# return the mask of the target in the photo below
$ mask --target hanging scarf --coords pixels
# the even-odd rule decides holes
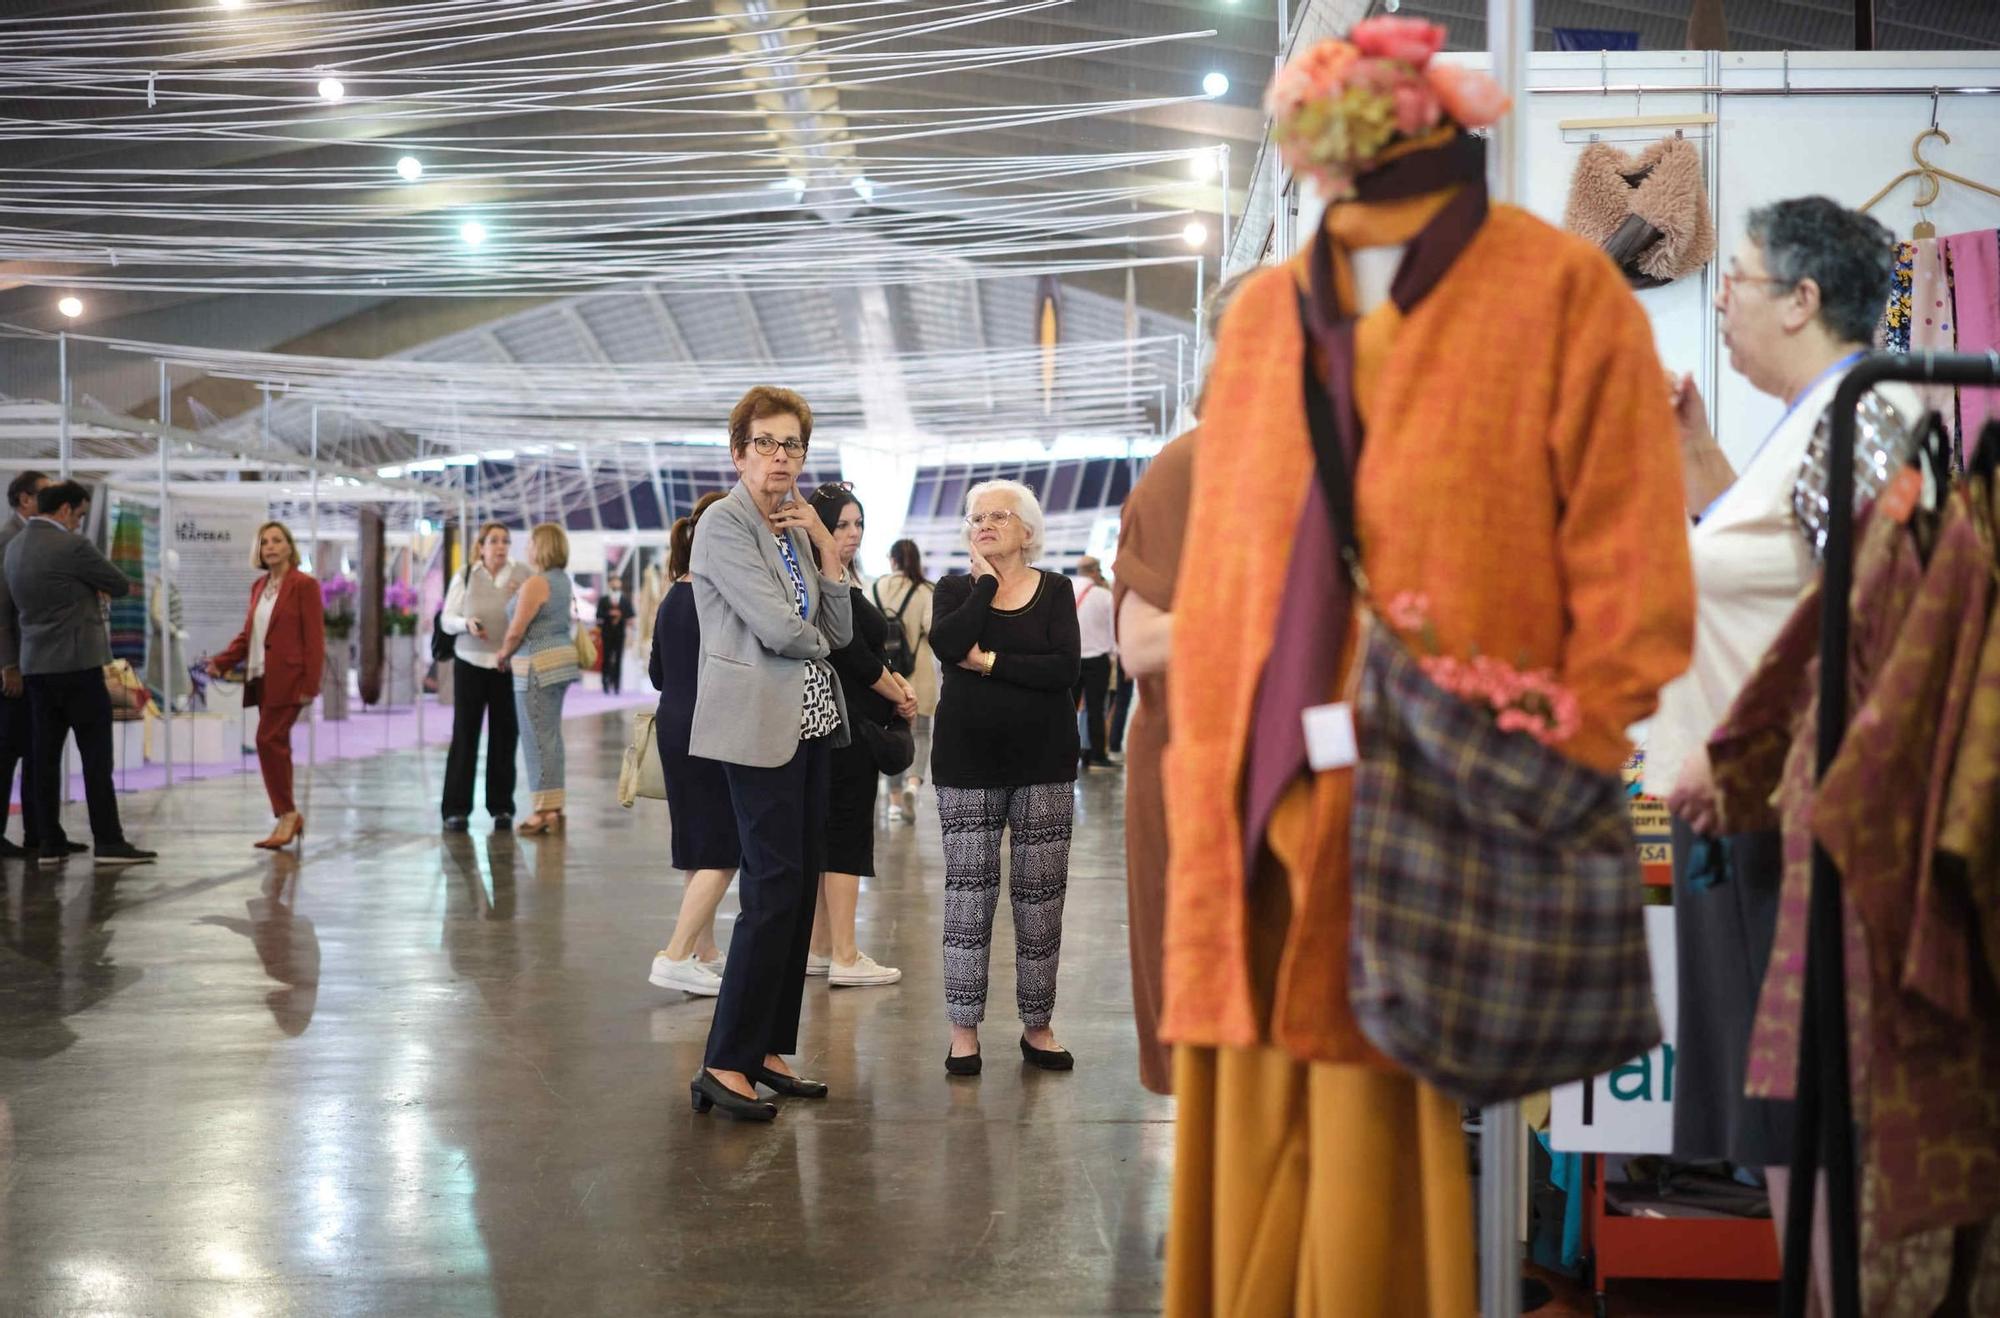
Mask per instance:
[[[1308,767],[1302,712],[1327,700],[1339,671],[1353,608],[1352,587],[1339,559],[1324,479],[1309,488],[1294,540],[1274,642],[1259,684],[1245,782],[1246,877],[1257,873],[1256,857],[1272,814],[1297,776]],[[1483,140],[1460,134],[1437,148],[1405,155],[1358,179],[1356,205],[1410,200],[1456,187],[1460,189],[1408,244],[1390,291],[1390,301],[1404,317],[1438,283],[1483,224],[1488,209]],[[1337,295],[1331,216],[1317,234],[1309,254],[1310,296],[1299,299],[1307,343],[1304,371],[1316,373],[1330,401],[1350,471],[1358,464],[1364,437],[1354,389],[1356,315]]]

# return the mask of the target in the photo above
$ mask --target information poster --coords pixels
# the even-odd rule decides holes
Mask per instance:
[[[249,585],[259,570],[250,561],[257,528],[264,519],[261,505],[243,500],[209,500],[177,497],[173,500],[167,548],[176,555],[171,578],[181,603],[187,664],[199,663],[226,647],[243,627],[247,612]]]
[[[1673,1145],[1673,1107],[1677,1029],[1677,987],[1674,914],[1672,906],[1649,906],[1644,911],[1654,993],[1665,1041],[1650,1052],[1584,1084],[1564,1085],[1553,1090],[1550,1129],[1552,1147],[1559,1152],[1594,1153],[1671,1154]]]

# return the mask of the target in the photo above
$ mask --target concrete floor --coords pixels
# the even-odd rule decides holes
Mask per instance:
[[[1080,1064],[1071,1076],[1023,1070],[1013,1047],[1011,933],[1001,906],[983,1079],[946,1082],[939,942],[941,862],[935,817],[887,831],[862,906],[862,947],[906,974],[898,987],[836,990],[810,980],[799,1069],[834,1086],[827,1103],[789,1103],[774,1126],[746,1127],[690,1113],[686,1084],[700,1056],[712,1004],[649,987],[645,975],[680,900],[660,802],[614,803],[624,721],[607,716],[570,722],[572,828],[555,841],[435,831],[442,751],[325,765],[303,804],[312,825],[301,859],[253,851],[269,820],[254,778],[122,798],[128,833],[163,854],[158,866],[96,872],[83,863],[46,876],[0,861],[0,1311],[11,1314],[260,1315],[749,1313],[1090,1314],[1157,1310],[1171,1142],[1170,1105],[1137,1086],[1129,1014],[1117,775],[1094,773],[1082,786],[1056,1026]]]

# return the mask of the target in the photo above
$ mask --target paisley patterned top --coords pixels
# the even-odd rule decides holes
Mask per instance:
[[[831,735],[840,729],[840,716],[833,690],[833,675],[827,662],[815,660],[807,664],[800,740],[804,741]],[[809,619],[810,611],[809,597],[803,572],[789,537],[781,532],[774,535],[793,586],[796,603],[802,619]]]

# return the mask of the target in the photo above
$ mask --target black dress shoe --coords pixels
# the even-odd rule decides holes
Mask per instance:
[[[956,1077],[974,1077],[981,1074],[982,1066],[981,1054],[977,1053],[963,1056],[955,1056],[948,1053],[945,1063],[948,1075]]]
[[[493,817],[493,829],[497,832],[507,832],[512,830],[514,826],[514,816],[510,813],[504,813]]]
[[[31,849],[23,847],[4,837],[0,837],[0,859],[20,859],[31,855]]]
[[[822,1099],[828,1096],[828,1086],[823,1082],[786,1075],[761,1066],[745,1073],[750,1079],[784,1096],[807,1099]]]
[[[1074,1057],[1065,1049],[1044,1050],[1034,1047],[1023,1036],[1019,1043],[1025,1061],[1041,1069],[1055,1071],[1071,1071],[1074,1066]]]
[[[96,847],[94,855],[94,862],[100,866],[150,863],[158,857],[156,852],[139,848],[127,842]]]
[[[69,841],[64,844],[64,850],[70,855],[81,855],[90,849],[87,845],[79,842]]]
[[[446,816],[443,820],[442,827],[444,832],[451,833],[464,833],[468,831],[468,820],[462,816]]]
[[[776,1105],[765,1100],[743,1097],[735,1092],[704,1068],[690,1084],[693,1110],[699,1114],[704,1114],[714,1107],[738,1121],[767,1122],[774,1120],[777,1113]]]

